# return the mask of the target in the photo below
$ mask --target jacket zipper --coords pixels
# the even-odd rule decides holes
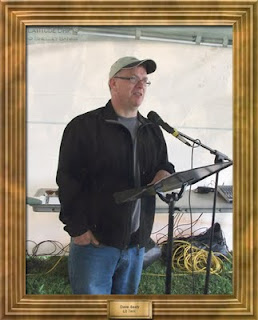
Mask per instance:
[[[139,244],[137,244],[137,255],[139,255],[140,245],[141,244],[143,244],[143,234],[142,230],[143,226],[142,219],[142,215],[141,213],[142,211],[140,207],[140,216],[139,233]],[[152,125],[152,123],[145,123],[141,125],[140,125],[137,130],[136,134],[135,143],[135,152],[137,152],[138,143],[139,133],[142,129],[149,125]],[[143,172],[143,168],[141,168],[140,157],[140,150],[138,150],[138,163],[139,167],[140,183],[141,186],[141,173],[143,174],[146,172]],[[141,202],[141,207],[142,205],[142,200]]]
[[[131,167],[134,177],[134,152],[135,152],[131,135],[130,131],[122,124],[115,120],[108,120],[106,119],[105,121],[112,124],[117,125],[126,130],[130,136],[131,145],[132,155]],[[124,242],[123,246],[126,250],[128,248],[128,244],[127,237],[128,239],[131,237],[129,237],[131,222],[131,216],[130,214],[128,218],[129,220],[127,224],[126,233],[124,240]],[[134,184],[135,186],[135,182],[134,180]],[[137,137],[137,134],[136,135]]]
[[[141,124],[137,129],[135,139],[135,143],[133,143],[133,142],[130,131],[122,124],[115,120],[109,120],[105,119],[106,122],[121,126],[121,127],[125,128],[128,133],[129,133],[131,139],[132,153],[132,166],[133,177],[134,175],[134,169],[136,157],[136,154],[138,146],[138,139],[139,131],[140,131],[145,127],[153,124],[149,123]],[[130,227],[132,222],[131,219],[131,215],[129,215],[129,221],[128,226],[129,226],[126,231],[127,233],[125,239],[130,238],[129,236],[128,238]],[[141,171],[140,160],[138,164],[139,166],[139,174],[141,177]],[[125,245],[125,244],[128,241],[124,241],[124,247],[127,249],[129,245]],[[139,250],[140,246],[138,243],[137,247],[138,251],[137,251],[139,255]],[[141,213],[140,216],[140,224],[139,229],[141,229]],[[136,183],[134,178],[134,187]],[[139,236],[141,236],[141,232],[139,232]],[[141,240],[142,239],[139,239],[139,243]]]

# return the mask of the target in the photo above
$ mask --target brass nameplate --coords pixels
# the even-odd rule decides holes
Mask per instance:
[[[126,300],[112,300],[108,301],[108,318],[111,319],[151,319],[152,317],[152,305],[151,301],[145,300],[134,300],[130,301]]]

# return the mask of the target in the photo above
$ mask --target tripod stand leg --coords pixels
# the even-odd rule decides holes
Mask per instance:
[[[204,290],[204,294],[208,294],[208,290],[210,275],[211,264],[212,252],[212,246],[214,234],[215,213],[216,209],[216,204],[217,190],[219,173],[216,173],[216,177],[214,193],[214,197],[213,210],[211,228],[211,232],[209,246],[208,256],[207,260],[206,273],[205,286]]]

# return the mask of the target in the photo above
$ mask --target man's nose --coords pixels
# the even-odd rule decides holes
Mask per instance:
[[[146,85],[144,81],[145,80],[139,80],[137,84],[136,83],[137,87],[143,88],[147,86]]]

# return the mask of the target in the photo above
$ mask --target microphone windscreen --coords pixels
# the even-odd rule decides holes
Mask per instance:
[[[159,115],[155,112],[154,111],[150,111],[147,116],[148,119],[154,123],[159,124],[159,123],[161,119]]]

